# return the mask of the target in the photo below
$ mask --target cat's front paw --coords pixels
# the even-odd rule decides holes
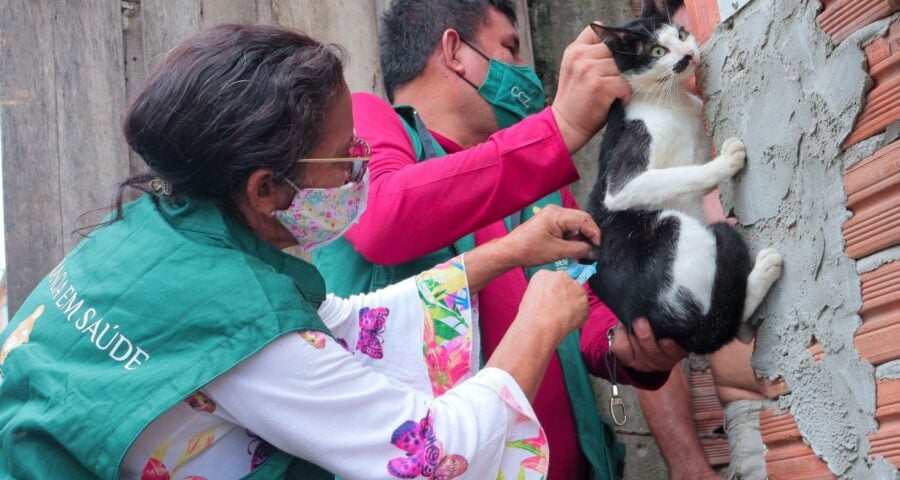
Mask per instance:
[[[746,160],[746,148],[744,144],[741,140],[732,137],[724,141],[722,145],[720,158],[722,159],[722,166],[727,175],[725,178],[729,178],[733,176],[745,166]]]

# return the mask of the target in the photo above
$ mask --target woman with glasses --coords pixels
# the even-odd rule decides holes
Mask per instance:
[[[151,173],[125,182],[123,187],[149,183],[150,190],[124,206],[120,195],[115,212],[39,283],[0,338],[0,478],[307,478],[498,478],[542,478],[550,460],[544,435],[530,405],[549,358],[562,339],[585,320],[589,306],[583,288],[564,274],[544,272],[533,277],[516,321],[482,370],[478,367],[477,290],[509,269],[586,256],[599,241],[599,228],[582,212],[550,207],[505,237],[381,291],[344,300],[326,294],[327,288],[314,266],[280,251],[295,245],[306,251],[335,239],[365,210],[367,145],[354,134],[350,97],[343,75],[340,52],[293,30],[267,26],[220,26],[189,39],[169,53],[125,113],[124,132],[129,145],[144,159]]]

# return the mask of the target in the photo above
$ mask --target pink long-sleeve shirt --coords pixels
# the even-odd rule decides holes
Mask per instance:
[[[370,183],[367,209],[358,223],[346,233],[346,238],[363,257],[377,265],[397,265],[443,248],[469,233],[474,233],[476,246],[507,234],[503,218],[560,189],[564,206],[577,209],[577,202],[565,186],[580,178],[562,139],[553,115],[549,108],[491,136],[486,142],[466,149],[435,132],[431,132],[449,155],[419,163],[405,128],[389,104],[372,94],[356,93],[353,97],[353,112],[356,131],[372,147],[369,168]],[[589,476],[589,466],[579,447],[573,411],[568,397],[559,357],[553,354],[533,407],[546,432],[553,456],[549,479],[583,479]],[[527,286],[527,278],[523,269],[516,269],[499,276],[479,293],[482,347],[485,355],[490,356],[513,321]],[[617,321],[611,311],[589,291],[591,309],[588,321],[582,330],[581,351],[589,371],[594,375],[607,378],[604,357],[608,349],[606,333]],[[643,374],[617,367],[618,382],[637,384],[645,388],[659,388],[668,374]]]

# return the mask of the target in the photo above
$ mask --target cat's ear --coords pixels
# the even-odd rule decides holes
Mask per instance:
[[[626,32],[624,29],[613,27],[609,27],[593,21],[590,26],[593,30],[604,43],[617,39],[622,40]]]
[[[656,16],[659,14],[655,0],[643,0],[643,3],[640,15],[643,18]]]
[[[666,12],[667,16],[670,20],[674,17],[676,12],[680,8],[684,5],[684,0],[667,0],[666,5]]]

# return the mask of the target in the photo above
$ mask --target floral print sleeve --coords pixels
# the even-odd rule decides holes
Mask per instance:
[[[423,347],[425,362],[434,396],[440,396],[452,387],[474,374],[473,367],[477,369],[477,361],[473,362],[473,348],[474,318],[473,300],[469,292],[463,257],[459,256],[417,276],[416,283],[418,294],[424,310]]]
[[[458,256],[416,276],[411,285],[410,280],[368,296],[363,303],[385,305],[397,311],[402,305],[393,305],[388,298],[407,293],[414,286],[422,316],[406,316],[390,315],[390,325],[385,335],[389,340],[396,330],[421,333],[421,343],[417,344],[408,338],[386,349],[400,348],[410,355],[424,356],[424,375],[395,375],[402,367],[393,362],[373,362],[363,356],[363,361],[390,375],[404,379],[409,385],[438,398],[477,374],[480,348],[478,344],[477,297],[469,293],[464,256]],[[487,369],[479,374],[477,381],[502,400],[511,413],[513,420],[509,425],[501,455],[497,460],[500,466],[499,472],[491,477],[518,479],[542,478],[546,475],[549,456],[546,437],[530,405],[513,379],[501,370]],[[466,472],[471,475],[468,458],[449,449],[440,441],[440,433],[434,431],[433,412],[429,411],[424,417],[407,419],[392,432],[391,441],[401,455],[388,462],[388,470],[395,478],[454,478]],[[407,306],[413,303],[405,296],[399,301]],[[411,358],[397,352],[400,358]]]
[[[423,350],[434,396],[439,397],[475,374],[478,369],[478,354],[477,296],[470,295],[465,269],[464,256],[459,256],[417,276],[416,281],[418,294],[425,310]],[[524,479],[545,478],[549,462],[549,450],[544,432],[533,410],[516,382],[504,371],[497,369],[485,369],[478,376],[478,380],[502,399],[514,419],[508,425],[505,444],[501,456],[497,478]],[[465,465],[464,457],[443,453],[435,467],[435,478],[450,478]],[[454,462],[444,462],[448,458],[456,458]]]
[[[319,314],[332,332],[336,343],[345,347],[357,360],[386,375],[420,391],[437,397],[453,386],[478,372],[478,356],[477,307],[469,292],[464,261],[460,256],[424,272],[417,276],[375,292],[342,299],[330,295],[319,309]],[[309,341],[318,334],[312,332],[301,332],[312,346],[323,344],[321,340]]]
[[[228,464],[231,472],[248,471],[265,459],[265,453],[277,449],[313,462],[341,477],[375,479],[409,478],[538,479],[546,476],[549,454],[544,434],[519,386],[506,372],[491,367],[478,371],[477,306],[468,289],[464,260],[460,257],[377,293],[345,299],[330,298],[319,312],[332,334],[306,331],[284,335],[204,388],[204,397],[190,397],[179,409],[194,414],[197,432],[207,432],[206,418],[216,417],[215,437],[203,436],[182,460],[181,448],[173,443],[166,453],[153,451],[172,434],[165,428],[156,429],[158,437],[138,439],[141,447],[128,452],[134,468],[123,468],[123,478],[139,478],[144,468],[160,473],[159,464],[186,476],[207,473],[206,478],[230,478],[213,468]],[[171,426],[185,425],[184,420],[172,418]],[[240,469],[227,463],[239,461]]]

